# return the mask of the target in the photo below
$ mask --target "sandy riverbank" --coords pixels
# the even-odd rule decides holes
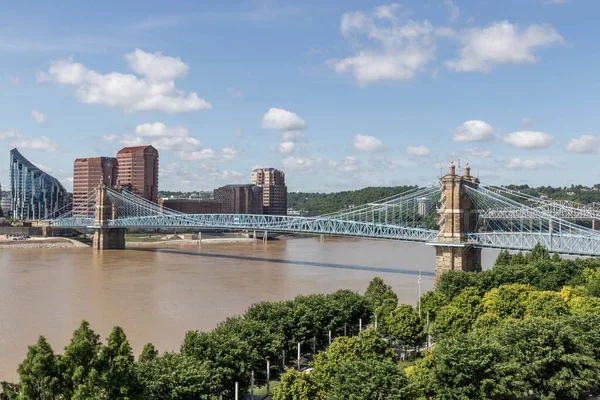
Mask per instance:
[[[7,239],[3,237],[0,240],[0,249],[27,249],[50,248],[86,247],[89,247],[85,244],[68,238],[48,238],[38,237],[22,240],[12,240],[12,238]]]

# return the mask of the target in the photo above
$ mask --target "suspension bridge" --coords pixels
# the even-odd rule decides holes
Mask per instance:
[[[313,217],[235,214],[185,214],[163,208],[129,191],[100,185],[83,204],[51,220],[49,225],[56,227],[94,230],[94,248],[99,249],[117,249],[125,247],[124,232],[131,228],[179,228],[240,230],[356,237],[421,242],[436,247],[436,277],[448,270],[481,270],[481,248],[497,248],[524,251],[530,250],[539,243],[553,252],[566,255],[600,256],[600,232],[578,224],[576,220],[600,221],[600,208],[545,201],[503,188],[484,184],[470,174],[470,167],[465,167],[463,175],[457,175],[455,166],[451,163],[447,174],[438,181],[397,195],[345,211]]]

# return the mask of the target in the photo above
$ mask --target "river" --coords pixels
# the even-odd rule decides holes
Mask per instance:
[[[207,244],[172,248],[119,250],[95,252],[88,248],[24,249],[0,250],[0,380],[16,381],[16,367],[26,357],[27,345],[35,343],[39,335],[44,335],[57,353],[61,352],[82,319],[88,320],[92,328],[105,339],[114,325],[122,326],[137,356],[145,343],[152,342],[160,351],[178,349],[187,330],[209,330],[226,317],[243,313],[253,302],[291,299],[300,294],[329,293],[342,288],[363,293],[372,277],[379,276],[394,288],[401,302],[415,304],[418,296],[418,274],[422,274],[421,286],[423,292],[432,288],[435,258],[433,249],[424,245],[390,241],[328,238],[323,243],[317,238],[295,238],[264,243]],[[483,252],[483,267],[491,265],[497,252]]]

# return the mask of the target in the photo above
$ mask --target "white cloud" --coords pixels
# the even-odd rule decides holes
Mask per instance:
[[[34,163],[38,168],[47,173],[51,173],[53,169],[43,164],[35,163]]]
[[[329,166],[340,172],[346,173],[355,172],[359,170],[360,165],[360,161],[356,157],[352,156],[347,156],[342,161],[338,162],[332,160],[328,162]]]
[[[103,136],[103,140],[107,142],[111,143],[115,141],[119,138],[117,135],[112,134],[108,134]]]
[[[223,148],[217,151],[212,149],[207,148],[194,151],[179,151],[176,155],[178,159],[188,161],[220,162],[225,161],[231,160],[237,155],[237,151],[233,149],[229,148]]]
[[[226,93],[227,92],[229,96],[236,98],[242,97],[243,95],[243,93],[235,88],[230,87],[226,89]]]
[[[456,6],[452,0],[443,0],[444,5],[446,6],[450,14],[449,17],[449,21],[452,22],[456,21],[460,16],[460,10],[458,6]]]
[[[535,131],[520,131],[518,132],[511,133],[504,137],[504,141],[518,148],[527,149],[533,149],[544,148],[549,146],[553,137],[543,132]]]
[[[277,150],[279,153],[286,154],[290,153],[294,150],[295,146],[295,143],[290,141],[286,141],[281,143],[280,143],[277,148]]]
[[[58,145],[48,138],[44,136],[36,137],[31,137],[23,134],[19,131],[15,129],[10,129],[5,131],[0,131],[0,142],[4,142],[8,143],[12,146],[23,149],[27,149],[41,151],[54,152],[58,150]]]
[[[137,125],[133,132],[122,137],[120,143],[126,146],[136,146],[150,144],[159,150],[172,150],[193,151],[200,149],[201,145],[200,141],[195,138],[190,136],[188,130],[182,126],[169,127],[163,123],[157,122],[152,123],[146,123]],[[107,135],[103,138],[107,141],[114,141],[113,135]]]
[[[296,114],[281,108],[271,108],[263,115],[262,122],[262,126],[265,128],[274,129],[284,131],[297,131],[305,128],[305,121]]]
[[[534,52],[541,47],[548,47],[554,44],[563,42],[563,38],[549,25],[541,25],[533,24],[524,29],[520,29],[518,25],[514,25],[507,21],[496,22],[485,28],[474,28],[464,31],[459,38],[462,46],[459,52],[459,59],[446,62],[448,69],[463,72],[489,72],[495,65],[504,64],[531,64],[537,61]]]
[[[159,177],[162,186],[168,189],[185,190],[189,191],[204,190],[210,190],[232,182],[237,180],[244,175],[234,170],[220,170],[217,165],[212,163],[208,164],[195,163],[182,165],[178,163],[172,162],[161,166],[159,170]]]
[[[136,49],[131,53],[127,54],[125,58],[128,62],[131,69],[138,74],[144,76],[149,80],[156,81],[172,81],[186,75],[190,67],[182,61],[179,57],[176,58],[168,56],[163,56],[161,52],[151,53],[147,53],[140,49]]]
[[[528,160],[530,159],[525,160],[518,158],[513,158],[508,162],[507,168],[516,170],[521,169],[526,169],[533,170],[541,168],[554,168],[557,166],[552,162],[544,160]]]
[[[99,73],[69,59],[61,59],[52,61],[48,72],[38,73],[37,80],[41,82],[47,81],[75,87],[79,101],[89,104],[100,104],[112,107],[119,107],[130,113],[142,111],[161,111],[169,113],[179,113],[211,109],[211,104],[197,96],[195,92],[185,93],[175,87],[174,79],[183,76],[187,70],[187,66],[180,59],[163,56],[159,53],[150,54],[137,49],[133,53],[129,53],[126,58],[131,68],[142,76],[113,72],[106,74]]]
[[[287,131],[282,133],[282,137],[283,141],[296,141],[300,140],[304,138],[304,133],[301,131]]]
[[[406,147],[406,154],[421,157],[430,155],[431,152],[430,149],[425,146],[421,145],[419,146],[410,146]]]
[[[31,114],[32,118],[39,124],[43,124],[45,123],[47,119],[46,115],[38,111],[33,110]]]
[[[298,157],[290,156],[282,160],[282,164],[285,169],[295,170],[307,172],[311,171],[315,168],[321,164],[321,160],[316,158],[306,157]]]
[[[475,156],[473,157],[487,158],[491,156],[492,152],[486,149],[475,147],[467,149],[466,148],[466,152],[470,155]]]
[[[6,74],[5,77],[12,83],[16,85],[18,85],[20,82],[19,78],[11,75],[10,74]]]
[[[397,16],[398,4],[377,7],[372,13],[356,12],[343,13],[340,26],[342,35],[359,49],[355,55],[341,59],[330,59],[327,64],[338,74],[351,73],[359,85],[363,86],[377,81],[402,81],[411,80],[418,71],[435,58],[435,45],[436,37],[449,34],[449,30],[437,30],[427,21],[402,20]],[[360,43],[359,38],[366,38],[365,43]],[[377,43],[376,47],[369,47],[373,43]]]
[[[359,151],[364,152],[370,153],[382,151],[386,148],[385,147],[382,141],[376,137],[358,134],[355,138],[353,144],[354,148]]]
[[[566,146],[566,151],[576,153],[596,153],[600,152],[600,136],[596,135],[583,135],[577,138],[573,138],[569,140]]]
[[[453,141],[461,142],[472,141],[483,141],[492,139],[494,131],[491,125],[483,121],[479,120],[471,120],[465,122],[454,130],[452,133],[453,137]]]

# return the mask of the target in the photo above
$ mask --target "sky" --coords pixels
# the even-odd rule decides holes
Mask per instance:
[[[598,47],[600,2],[594,0],[408,0],[396,3],[364,1],[289,1],[279,0],[215,1],[106,0],[97,2],[75,0],[3,2],[0,18],[0,184],[9,187],[9,150],[17,146],[23,155],[71,189],[74,158],[113,155],[123,146],[153,144],[160,152],[159,190],[210,190],[228,183],[247,183],[254,168],[268,166],[285,171],[288,190],[328,192],[380,185],[427,184],[436,180],[452,160],[464,166],[467,162],[484,183],[568,186],[575,184],[593,185],[600,181],[597,160],[600,153]]]

